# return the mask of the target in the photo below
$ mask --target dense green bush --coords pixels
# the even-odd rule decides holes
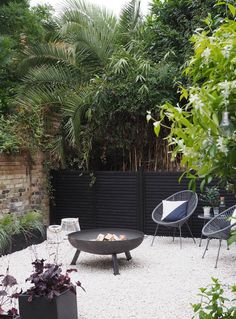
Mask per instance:
[[[30,9],[28,0],[18,1],[1,1],[0,8],[0,84],[0,114],[1,118],[0,129],[0,153],[14,153],[26,148],[30,148],[27,142],[31,139],[28,131],[27,138],[21,136],[21,132],[19,120],[19,111],[15,103],[15,97],[22,83],[22,70],[19,69],[19,63],[22,59],[24,55],[24,50],[30,45],[44,40],[48,32],[45,23],[50,20],[50,8],[46,6],[40,6]],[[37,126],[38,122],[33,122],[31,117],[31,124]]]
[[[0,81],[1,85],[0,92],[0,113],[6,114],[11,110],[12,104],[12,98],[15,96],[17,88],[21,82],[21,72],[17,71],[18,63],[23,58],[23,50],[28,46],[43,40],[46,35],[46,29],[43,24],[43,21],[50,18],[49,8],[42,6],[34,9],[30,9],[29,4],[27,0],[21,1],[8,1],[4,4],[0,3],[0,23],[1,27],[0,32],[0,43],[1,47],[0,56]]]
[[[217,1],[213,0],[192,1],[190,0],[164,0],[166,1],[158,0],[153,0],[151,7],[151,15],[147,21],[147,38],[146,43],[148,52],[152,55],[152,59],[157,62],[163,59],[170,63],[174,63],[179,71],[179,77],[181,74],[181,68],[193,53],[193,49],[190,42],[190,38],[196,29],[205,28],[205,21],[208,15],[214,16],[214,22],[213,29],[220,23],[220,19],[226,15],[225,7],[215,5]]]

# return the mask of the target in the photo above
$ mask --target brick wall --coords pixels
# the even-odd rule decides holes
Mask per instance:
[[[32,157],[33,161],[29,161],[26,155],[12,156],[4,155],[0,155],[0,214],[5,214],[9,212],[15,212],[21,214],[32,209],[37,209],[42,211],[46,222],[48,220],[49,210],[49,203],[46,186],[47,184],[47,180],[45,171],[43,167],[43,154],[38,153]]]

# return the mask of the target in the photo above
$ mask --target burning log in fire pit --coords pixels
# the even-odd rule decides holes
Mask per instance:
[[[119,235],[119,238],[117,235],[108,233],[106,234],[105,235],[100,233],[97,237],[96,240],[97,241],[113,241],[126,240],[126,236],[124,235]]]

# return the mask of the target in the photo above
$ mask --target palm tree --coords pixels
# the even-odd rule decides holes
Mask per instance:
[[[112,67],[117,74],[127,69],[129,56],[132,50],[139,59],[137,50],[142,27],[142,18],[140,14],[140,0],[133,0],[124,7],[119,17],[117,17],[106,9],[90,3],[85,0],[68,0],[61,16],[57,20],[54,36],[50,42],[25,49],[25,58],[21,65],[21,70],[24,77],[24,87],[17,100],[22,110],[37,109],[43,109],[40,115],[46,124],[53,114],[55,124],[55,115],[60,124],[55,126],[52,151],[62,163],[65,156],[65,149],[69,147],[77,150],[80,146],[81,125],[87,122],[98,105],[97,101],[96,86],[94,87],[97,77],[106,73],[107,68]],[[143,64],[147,74],[148,66],[144,59]]]

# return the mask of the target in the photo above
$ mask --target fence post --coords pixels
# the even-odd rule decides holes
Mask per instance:
[[[144,195],[145,191],[144,178],[144,169],[142,166],[138,168],[137,175],[137,213],[139,230],[144,231],[144,212],[145,214],[144,207]]]

